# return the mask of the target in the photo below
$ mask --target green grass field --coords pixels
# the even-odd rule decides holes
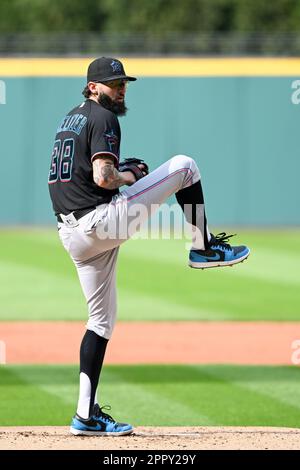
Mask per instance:
[[[245,263],[232,268],[215,269],[204,271],[187,268],[188,253],[184,240],[130,240],[121,247],[118,269],[119,320],[300,320],[300,230],[264,231],[253,231],[238,230],[239,235],[235,242],[248,244],[252,251],[249,260]],[[84,299],[80,289],[75,269],[67,254],[61,246],[55,229],[43,230],[23,230],[1,230],[0,235],[0,320],[80,320],[85,321],[87,313]]]
[[[108,366],[103,369],[101,403],[112,405],[111,414],[117,419],[130,422],[137,426],[145,425],[164,426],[211,426],[218,425],[241,426],[278,426],[299,427],[300,419],[300,390],[299,386],[300,372],[296,367],[212,366],[159,366]],[[0,409],[0,425],[68,425],[75,410],[78,390],[78,368],[74,366],[1,366]]]
[[[119,320],[259,320],[300,321],[300,230],[264,231],[242,230],[235,242],[248,244],[253,252],[247,262],[233,268],[214,269],[206,271],[187,268],[188,253],[184,240],[131,240],[121,248],[118,268]],[[281,426],[300,427],[300,370],[296,367],[273,367],[210,365],[189,366],[151,365],[125,366],[107,366],[103,369],[100,402],[112,406],[112,416],[136,425],[183,426],[199,425]],[[0,320],[86,320],[87,311],[74,266],[60,244],[55,229],[0,230]],[[0,425],[68,425],[75,410],[78,394],[78,366],[42,366],[0,365]]]

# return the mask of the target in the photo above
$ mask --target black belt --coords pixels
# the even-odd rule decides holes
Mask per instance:
[[[83,216],[96,209],[95,205],[94,207],[84,208],[86,209],[81,209],[74,211],[73,210],[73,214],[76,220],[78,220],[83,217]],[[57,217],[57,221],[59,222],[63,222],[63,221],[59,214]]]

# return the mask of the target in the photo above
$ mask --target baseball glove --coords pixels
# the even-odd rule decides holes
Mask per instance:
[[[127,158],[119,164],[119,172],[129,171],[132,172],[135,177],[137,181],[145,176],[149,173],[149,168],[147,164],[142,160],[137,158],[131,157],[133,158]],[[137,165],[143,165],[142,169]]]

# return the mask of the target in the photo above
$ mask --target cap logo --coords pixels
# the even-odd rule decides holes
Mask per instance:
[[[110,65],[111,65],[113,72],[122,72],[122,66],[120,62],[113,60]]]

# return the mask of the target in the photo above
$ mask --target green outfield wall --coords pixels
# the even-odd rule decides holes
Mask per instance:
[[[281,62],[275,70],[271,67],[265,72],[265,62],[252,62],[252,68],[243,67],[244,72],[216,61],[210,73],[204,61],[197,62],[190,60],[187,68],[184,63],[167,68],[156,63],[139,74],[137,65],[127,68],[127,73],[137,75],[140,79],[129,86],[127,95],[128,115],[120,120],[122,131],[121,153],[123,157],[136,156],[144,158],[154,168],[176,154],[187,154],[196,160],[201,171],[206,198],[208,218],[211,224],[244,225],[298,225],[300,221],[300,103],[300,95],[297,91],[300,84],[300,61],[291,63],[289,68]],[[19,61],[4,62],[3,58],[0,62],[1,95],[0,99],[1,159],[1,180],[0,191],[1,205],[0,224],[44,224],[55,223],[48,195],[47,181],[51,150],[57,126],[64,114],[83,100],[81,92],[85,84],[84,73],[79,73],[67,66],[68,60],[64,60],[64,69],[42,66],[37,70]],[[259,75],[259,63],[263,71]]]

